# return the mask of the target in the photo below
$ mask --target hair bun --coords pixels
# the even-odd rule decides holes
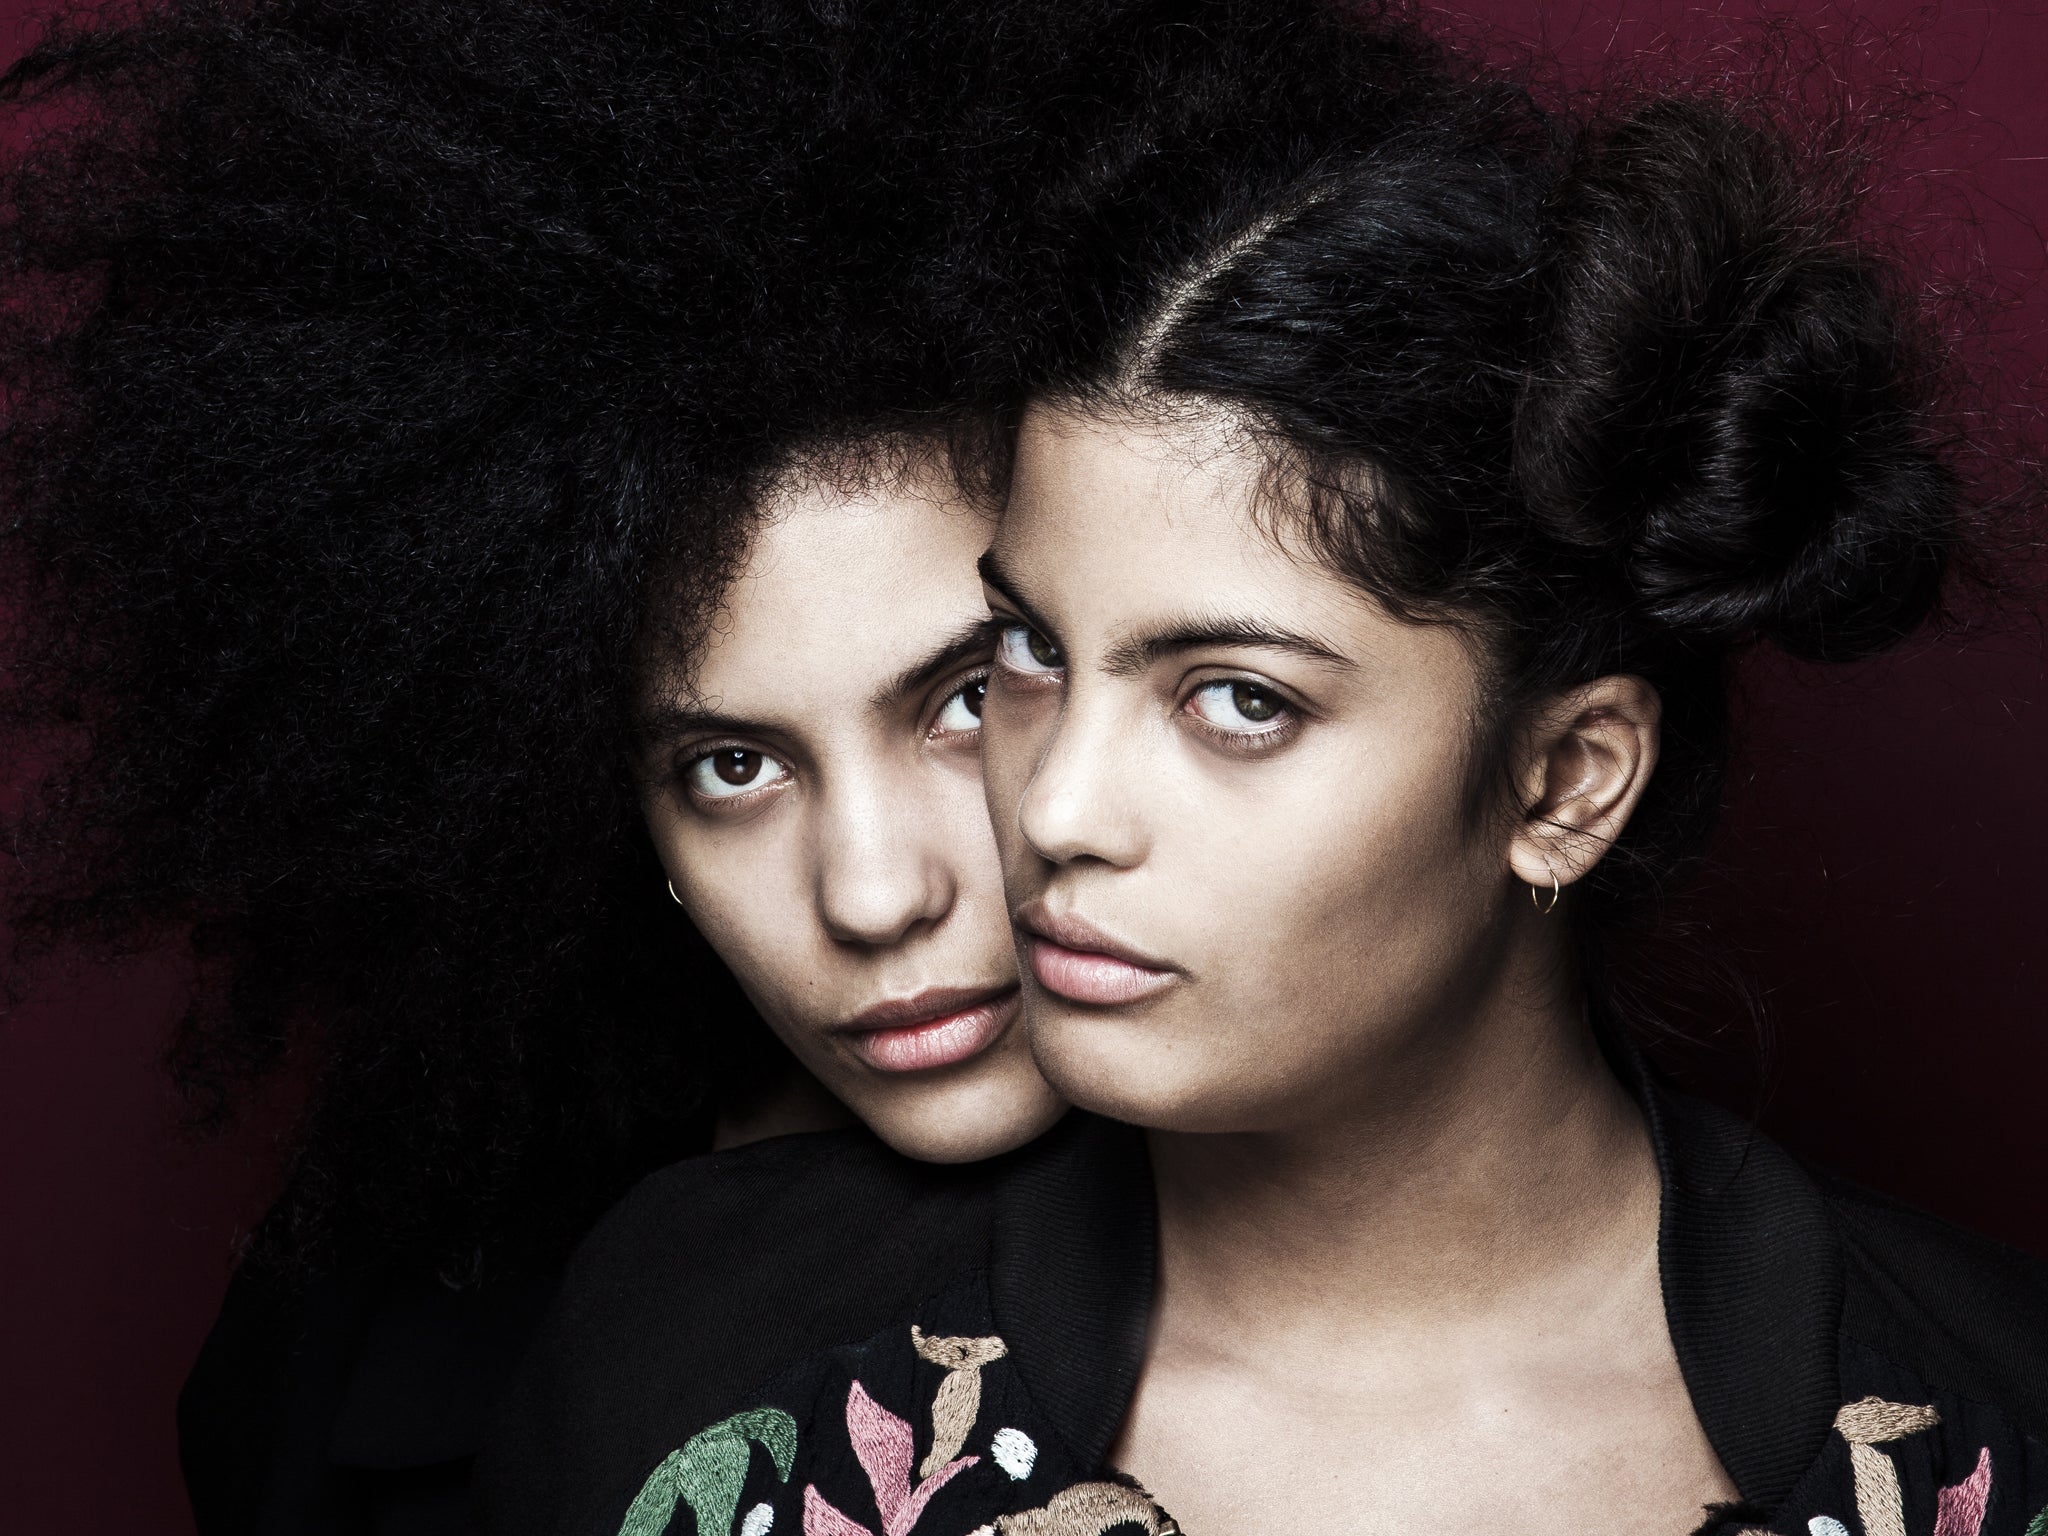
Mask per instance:
[[[1956,532],[1957,484],[1933,447],[1931,396],[1911,317],[1880,262],[1847,240],[1848,198],[1817,194],[1785,138],[1708,104],[1687,100],[1650,107],[1584,144],[1557,187],[1546,338],[1516,422],[1517,473],[1533,514],[1554,538],[1613,558],[1643,617],[1683,642],[1726,645],[1762,635],[1805,657],[1834,659],[1868,653],[1903,637],[1932,607]]]

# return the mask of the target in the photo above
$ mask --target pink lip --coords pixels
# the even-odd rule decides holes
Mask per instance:
[[[1019,911],[1018,922],[1030,936],[1029,957],[1034,976],[1047,991],[1071,1001],[1097,1006],[1124,1006],[1144,1001],[1164,992],[1179,979],[1178,969],[1143,954],[1074,915],[1054,915],[1035,901]]]
[[[893,1073],[918,1072],[953,1065],[979,1055],[999,1038],[1017,1013],[1018,990],[1014,985],[995,989],[931,989],[912,998],[878,1004],[834,1031],[846,1035],[854,1051],[872,1068]]]

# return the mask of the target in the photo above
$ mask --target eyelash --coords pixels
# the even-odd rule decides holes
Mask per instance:
[[[986,665],[960,679],[941,699],[926,732],[926,740],[934,740],[944,736],[959,738],[979,735],[981,716],[978,710],[974,712],[976,724],[970,729],[942,732],[938,724],[952,702],[978,685],[982,685],[984,702],[986,697],[986,687],[993,668]]]
[[[1248,754],[1273,750],[1296,738],[1303,725],[1306,713],[1276,686],[1258,677],[1239,675],[1206,678],[1187,691],[1176,708],[1222,750]],[[1193,708],[1196,699],[1209,689],[1248,688],[1270,700],[1275,708],[1275,723],[1265,729],[1231,730],[1208,721]],[[1026,645],[1036,638],[1057,656],[1059,649],[1023,619],[998,612],[1005,625],[998,639],[996,669],[1025,686],[1064,679],[1064,656],[1056,667],[1033,657],[1034,666],[1019,666],[1012,658],[1012,649],[1019,639]]]
[[[710,814],[725,814],[753,805],[764,797],[777,791],[793,777],[793,769],[779,757],[741,741],[714,741],[694,748],[678,763],[677,780],[691,804]],[[736,753],[754,756],[780,770],[776,776],[757,786],[737,789],[734,794],[710,795],[697,788],[692,779],[698,767],[724,753]]]
[[[780,758],[740,740],[714,741],[695,747],[678,764],[675,775],[692,804],[714,813],[724,813],[753,803],[760,797],[780,788],[792,778],[794,771]],[[731,795],[706,795],[691,782],[697,766],[724,753],[743,753],[758,757],[782,771],[759,788],[741,789]],[[942,698],[925,733],[927,741],[949,736],[958,739],[979,736],[979,714],[974,728],[943,732],[937,723],[953,700],[987,680],[991,669],[984,667],[960,679]]]
[[[1179,711],[1216,745],[1227,751],[1249,754],[1271,751],[1294,739],[1300,732],[1304,719],[1303,712],[1274,685],[1258,678],[1245,676],[1224,676],[1203,679],[1187,691],[1179,705]],[[1219,726],[1206,719],[1192,707],[1197,699],[1207,691],[1221,688],[1245,688],[1253,690],[1270,700],[1276,711],[1273,724],[1262,729],[1234,730]]]
[[[1053,643],[1027,622],[1002,614],[1003,627],[997,639],[995,668],[1015,679],[1027,683],[1041,682],[1065,676],[1064,658]],[[1046,663],[1029,653],[1034,640],[1060,658],[1058,664]],[[1014,657],[1014,642],[1022,643],[1030,665],[1020,665]]]

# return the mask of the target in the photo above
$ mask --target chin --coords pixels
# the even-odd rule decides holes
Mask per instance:
[[[945,1164],[974,1162],[1014,1150],[1043,1134],[1065,1113],[1067,1105],[1034,1073],[1021,1085],[1012,1074],[1002,1074],[1003,1081],[903,1084],[897,1091],[857,1107],[870,1128],[895,1151],[914,1160]]]
[[[1041,1074],[1065,1100],[1078,1108],[1146,1129],[1210,1133],[1254,1129],[1261,1117],[1239,1099],[1243,1073],[1197,1049],[1165,1050],[1159,1025],[1141,1018],[1067,1009],[1035,999],[1030,1020],[1031,1048]]]

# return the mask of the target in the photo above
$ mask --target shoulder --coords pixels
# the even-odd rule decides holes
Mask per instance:
[[[1948,1390],[2002,1409],[2035,1437],[2048,1437],[2048,1264],[1839,1178],[1815,1175],[1841,1243],[1844,1268],[1843,1332]]]
[[[981,1209],[989,1182],[981,1168],[922,1164],[896,1154],[863,1128],[785,1136],[684,1160],[646,1177],[592,1229],[571,1263],[565,1295],[591,1300],[595,1291],[646,1290],[670,1298],[679,1270],[707,1283],[748,1286],[789,1274],[792,1263],[807,1257],[824,1258],[848,1242],[877,1243],[886,1252]]]
[[[835,1329],[837,1308],[850,1310],[849,1324],[937,1272],[978,1261],[985,1241],[989,1182],[983,1169],[925,1165],[897,1156],[864,1129],[783,1137],[684,1161],[647,1177],[591,1231],[572,1262],[542,1340],[544,1349],[572,1338],[581,1356],[618,1346],[712,1378],[754,1371],[785,1347],[806,1354]]]
[[[582,1245],[510,1395],[480,1464],[477,1489],[488,1528],[505,1531],[558,1530],[562,1515],[676,1434],[722,1417],[765,1380],[824,1349],[871,1334],[960,1273],[986,1264],[993,1182],[989,1166],[937,1167],[901,1158],[863,1130],[786,1137],[685,1161],[648,1177],[602,1220]]]

